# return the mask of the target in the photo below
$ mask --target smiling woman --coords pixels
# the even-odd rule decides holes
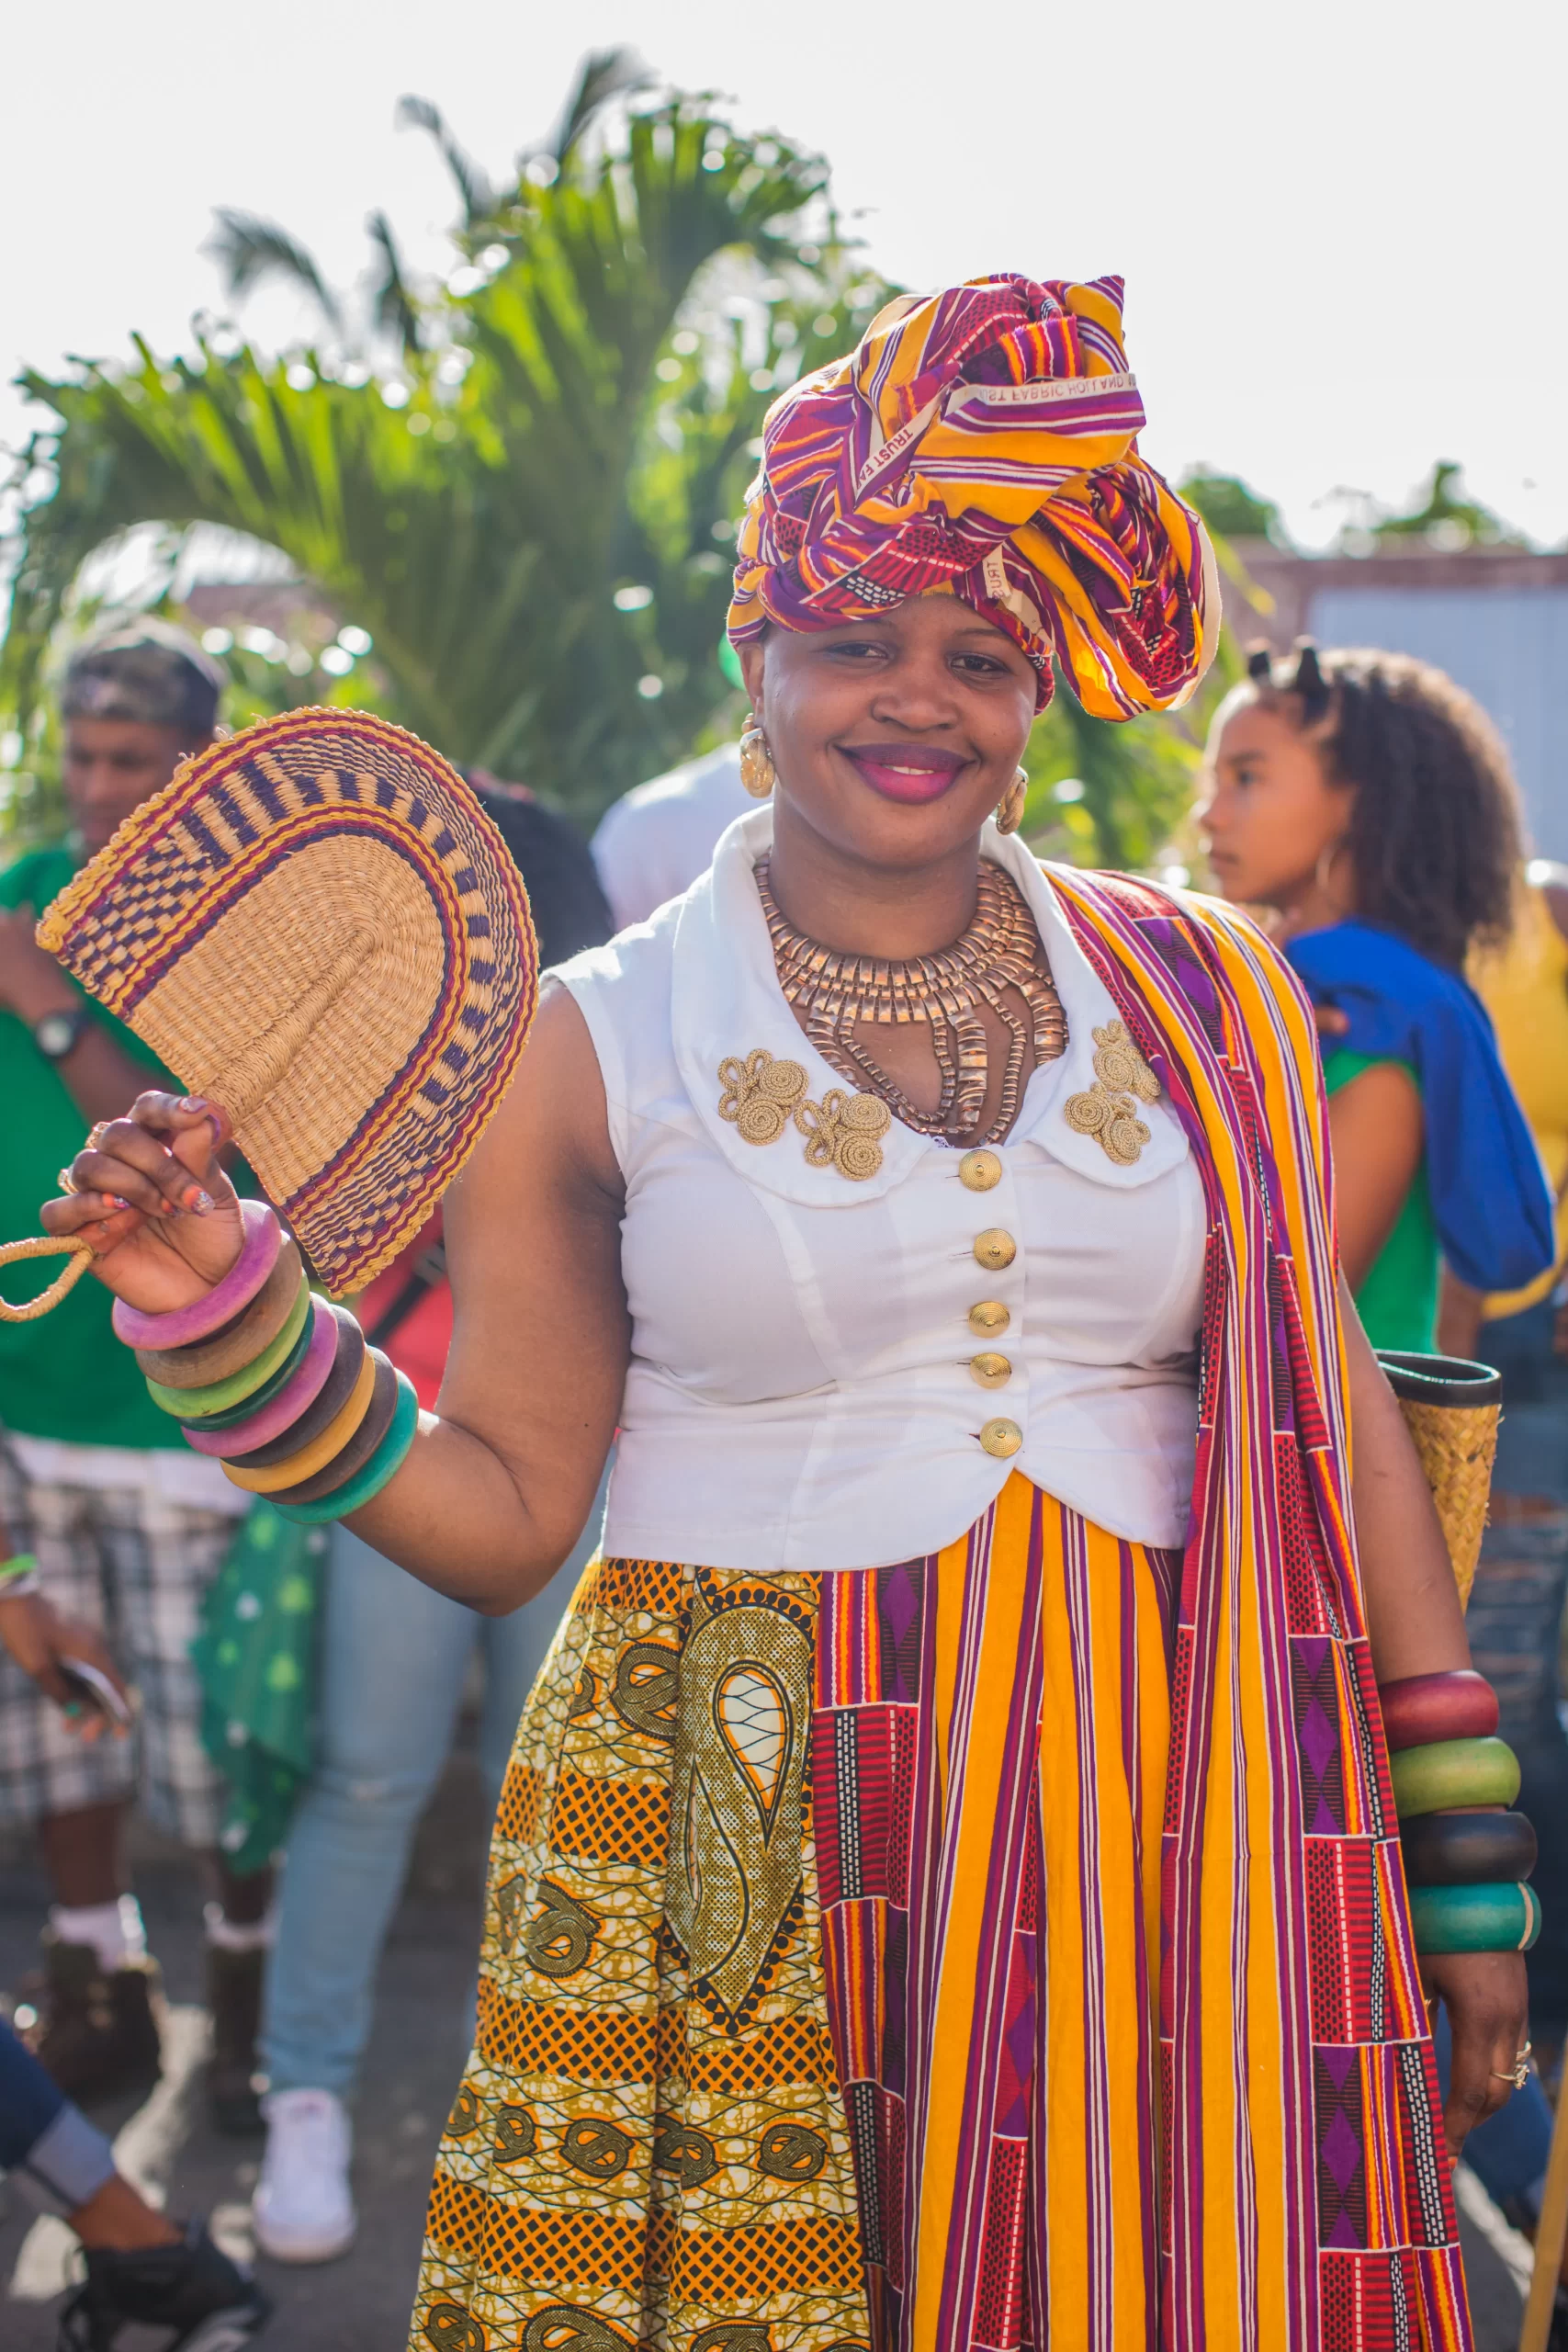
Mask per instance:
[[[1465,1636],[1439,1529],[1397,1409],[1337,1287],[1314,1041],[1299,990],[1249,922],[1122,878],[1043,868],[996,823],[1054,666],[1104,716],[1174,706],[1213,652],[1219,608],[1201,526],[1135,453],[1143,413],[1120,340],[1121,287],[997,277],[889,307],[857,349],[776,401],[741,533],[730,622],[752,707],[747,780],[761,797],[682,899],[558,969],[508,1097],[447,1200],[457,1336],[439,1409],[352,1526],[416,1577],[496,1612],[538,1591],[571,1544],[618,1427],[604,1535],[523,1718],[495,1827],[475,2047],[439,2154],[412,2342],[420,2352],[1020,2352],[1024,2344],[1341,2352],[1470,2342],[1445,2156],[1506,2086],[1523,2030],[1522,1963],[1509,1951],[1416,1955],[1374,1682],[1465,1669]],[[149,1206],[197,1171],[228,1206],[202,1124],[159,1100],[109,1131],[46,1220],[59,1232],[104,1217],[100,1187]],[[160,1309],[205,1293],[211,1246],[169,1217]],[[1456,2055],[1446,2112],[1435,2091],[1424,1989],[1448,2002]],[[97,1263],[130,1295],[145,1260]]]

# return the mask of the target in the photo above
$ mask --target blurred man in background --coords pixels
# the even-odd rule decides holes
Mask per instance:
[[[718,838],[733,820],[755,806],[740,782],[739,745],[732,742],[632,789],[613,804],[600,822],[590,846],[616,931],[646,920],[660,905],[682,893],[709,866]]]
[[[289,1830],[280,1883],[276,1935],[267,1975],[262,2051],[267,2079],[267,2145],[253,2208],[258,2247],[275,2260],[302,2264],[333,2259],[352,2244],[357,2221],[351,2183],[352,2101],[372,2023],[377,1973],[420,1816],[450,1753],[467,1681],[477,1657],[483,1673],[477,1747],[487,1806],[493,1815],[522,1709],[581,1570],[597,1542],[604,1490],[576,1552],[544,1591],[509,1617],[482,1617],[410,1577],[388,1577],[386,1561],[343,1526],[333,1526],[321,1623],[317,1766]],[[503,837],[526,885],[543,967],[607,938],[613,926],[585,845],[568,822],[522,787],[473,770],[466,774]],[[367,1335],[413,1384],[423,1407],[434,1408],[452,1338],[453,1308],[438,1213],[356,1303]]]
[[[135,1737],[88,1744],[73,1737],[60,1710],[8,1658],[0,1662],[0,1819],[35,1825],[56,1898],[44,1936],[44,1974],[17,2011],[17,2024],[61,2089],[83,2102],[149,2085],[160,2070],[155,1975],[121,1851],[125,1816],[137,1792],[158,1826],[212,1860],[215,1902],[208,1905],[209,1989],[215,2015],[214,2108],[231,2129],[254,2120],[253,2044],[262,1966],[266,1878],[229,1882],[215,1851],[222,1788],[199,1742],[197,1694],[187,1654],[204,1593],[248,1502],[152,1403],[132,1354],[112,1337],[109,1294],[87,1280],[46,1318],[0,1324],[0,1516],[18,1554],[35,1555],[47,1597],[65,1615],[103,1626],[141,1703]],[[122,1114],[144,1088],[172,1082],[136,1036],[85,995],[32,936],[37,914],[185,758],[213,741],[222,674],[189,639],[160,621],[144,620],[90,643],[68,666],[62,696],[69,842],[23,855],[0,876],[0,1234],[28,1234],[93,1123]],[[33,1287],[40,1290],[55,1269],[39,1261]]]

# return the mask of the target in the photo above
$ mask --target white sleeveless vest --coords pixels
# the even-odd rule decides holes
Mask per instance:
[[[772,813],[763,808],[728,828],[707,875],[642,924],[556,968],[586,1019],[604,1077],[612,1144],[626,1182],[622,1255],[634,1332],[604,1539],[605,1553],[750,1571],[867,1568],[931,1553],[966,1531],[1014,1469],[1119,1536],[1162,1546],[1185,1541],[1194,1456],[1204,1207],[1184,1131],[1164,1099],[1134,1105],[1146,1140],[1122,1163],[1084,1125],[1106,1090],[1095,1070],[1096,1035],[1117,1019],[1110,996],[1068,931],[1045,872],[1021,844],[987,827],[983,851],[1014,877],[1031,905],[1068,1020],[1067,1052],[1033,1072],[990,1188],[972,1190],[973,1159],[896,1122],[879,1139],[880,1164],[870,1177],[850,1178],[833,1155],[832,1096],[852,1091],[807,1040],[779,987],[752,869],[772,843]],[[806,1071],[806,1135],[790,1116],[734,1116],[768,1063],[745,1064],[757,1051]]]

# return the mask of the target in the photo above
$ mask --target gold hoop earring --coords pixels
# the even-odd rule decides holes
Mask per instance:
[[[1338,858],[1347,847],[1346,839],[1342,838],[1327,845],[1320,852],[1314,869],[1314,883],[1317,889],[1323,896],[1332,899],[1331,877]]]
[[[1027,774],[1021,766],[1016,770],[1014,779],[998,805],[995,814],[995,821],[998,831],[1005,835],[1017,831],[1022,820],[1029,785]]]
[[[776,780],[776,773],[765,733],[760,724],[754,722],[743,731],[739,740],[739,759],[740,779],[747,793],[759,800],[766,799],[773,792]]]

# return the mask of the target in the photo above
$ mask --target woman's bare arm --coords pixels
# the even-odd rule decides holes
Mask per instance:
[[[539,1590],[574,1545],[587,1519],[616,1421],[629,1353],[629,1322],[620,1272],[621,1178],[609,1142],[604,1092],[591,1037],[570,993],[548,991],[506,1098],[446,1200],[446,1238],[456,1306],[455,1337],[436,1416],[424,1415],[408,1458],[386,1489],[348,1521],[366,1541],[431,1586],[487,1613],[506,1614]],[[96,1250],[96,1271],[112,1291],[147,1311],[163,1312],[201,1297],[235,1260],[242,1241],[238,1202],[216,1156],[223,1131],[203,1104],[150,1092],[72,1164],[78,1192],[45,1205],[49,1231],[83,1234]]]
[[[1353,1498],[1365,1606],[1374,1667],[1379,1683],[1470,1666],[1464,1623],[1440,1522],[1398,1404],[1375,1360],[1343,1277],[1341,1281],[1352,1430]],[[1466,1953],[1423,1960],[1422,1973],[1428,1993],[1443,1998],[1453,2036],[1450,2086],[1443,2117],[1450,2155],[1458,2156],[1467,2132],[1505,2102],[1510,2089],[1506,2078],[1525,2039],[1528,2000],[1523,1960],[1515,1953]]]
[[[547,994],[506,1100],[446,1201],[445,1233],[455,1305],[455,1335],[434,1421],[426,1416],[406,1464],[379,1497],[346,1522],[366,1541],[427,1583],[489,1613],[507,1613],[539,1590],[576,1543],[587,1518],[616,1423],[629,1354],[629,1323],[620,1270],[621,1178],[609,1143],[603,1082],[588,1031],[570,993],[558,989]]]
[[[1389,1238],[1420,1165],[1424,1143],[1424,1118],[1420,1093],[1411,1074],[1400,1064],[1381,1062],[1361,1072],[1329,1097],[1328,1111],[1336,1178],[1336,1202],[1342,1264],[1353,1291],[1359,1288]]]
[[[1399,1405],[1373,1354],[1343,1274],[1341,1291],[1350,1398],[1354,1505],[1366,1613],[1374,1665],[1380,1683],[1471,1665],[1464,1623],[1441,1523]]]

